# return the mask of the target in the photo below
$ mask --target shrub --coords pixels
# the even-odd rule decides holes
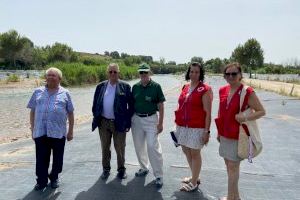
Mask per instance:
[[[19,82],[20,81],[20,77],[18,75],[14,74],[10,74],[6,80],[8,82]]]

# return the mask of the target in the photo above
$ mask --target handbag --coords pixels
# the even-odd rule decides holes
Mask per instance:
[[[246,121],[241,123],[239,129],[238,150],[238,156],[243,159],[247,158],[250,163],[252,163],[252,158],[257,157],[255,156],[259,155],[262,150],[263,145],[261,140],[260,133],[256,120],[252,120],[250,121]],[[240,96],[240,111],[244,116],[248,116],[250,114],[254,112],[251,108],[246,109],[245,111],[241,112],[242,107],[245,97],[248,86],[244,86],[242,89]],[[247,133],[244,126],[246,126],[248,130],[249,134],[249,136]]]

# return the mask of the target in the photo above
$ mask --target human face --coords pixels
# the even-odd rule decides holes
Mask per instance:
[[[150,73],[145,71],[140,71],[139,73],[141,80],[141,82],[146,84],[150,79]]]
[[[58,74],[59,73],[57,73],[54,71],[50,70],[46,75],[46,81],[48,88],[52,89],[53,88],[57,88],[59,85],[61,80]]]
[[[119,71],[117,67],[115,66],[109,66],[107,73],[109,78],[110,82],[114,83],[118,81],[119,77]]]
[[[239,83],[241,79],[241,75],[239,71],[236,67],[229,67],[226,71],[224,75],[224,77],[229,84],[232,85]]]
[[[199,80],[200,73],[200,69],[199,66],[193,66],[193,64],[190,68],[189,76],[192,83],[193,82],[198,82]]]

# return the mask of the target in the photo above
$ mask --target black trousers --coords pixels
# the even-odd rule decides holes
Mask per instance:
[[[65,137],[64,137],[60,139],[47,137],[48,136],[41,136],[43,137],[35,138],[36,154],[36,169],[37,183],[41,185],[45,185],[48,183],[48,179],[49,177],[50,181],[54,181],[58,179],[58,174],[62,172],[63,164],[63,160],[65,141]],[[48,174],[49,162],[50,164],[51,149],[53,158],[52,163],[52,169],[50,174]]]

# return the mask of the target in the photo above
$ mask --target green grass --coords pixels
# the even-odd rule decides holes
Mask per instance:
[[[65,86],[69,86],[80,85],[97,83],[107,79],[107,74],[106,70],[107,68],[107,64],[97,65],[86,65],[82,63],[70,63],[56,62],[47,66],[47,68],[51,67],[55,67],[61,70],[63,75],[62,85]],[[122,65],[120,67],[120,78],[124,80],[130,80],[138,77],[137,68],[138,67],[129,67]]]
[[[14,74],[10,74],[6,80],[6,82],[19,82],[20,81],[20,77],[18,75]]]

